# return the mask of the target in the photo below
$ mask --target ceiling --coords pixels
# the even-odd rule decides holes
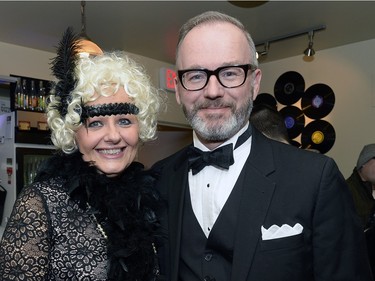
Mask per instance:
[[[241,20],[251,33],[255,43],[261,43],[271,39],[307,30],[318,26],[325,25],[327,29],[315,33],[314,40],[314,48],[318,55],[319,50],[375,38],[375,2],[371,1],[247,1],[233,3],[224,0],[220,1],[136,1],[86,1],[86,30],[91,39],[97,43],[102,49],[108,51],[121,49],[136,54],[167,62],[173,64],[178,30],[182,23],[191,17],[208,10],[218,10],[229,14]],[[0,1],[0,41],[46,51],[53,52],[67,26],[72,26],[78,33],[81,28],[81,14],[80,1]],[[261,62],[267,62],[293,56],[301,55],[308,44],[308,34],[298,37],[271,43],[268,55],[261,58]],[[259,44],[258,49],[262,50],[263,46]]]

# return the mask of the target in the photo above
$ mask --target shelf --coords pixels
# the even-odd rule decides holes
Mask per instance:
[[[52,143],[50,139],[50,131],[46,131],[40,130],[37,129],[32,127],[30,130],[19,130],[17,126],[15,129],[15,143],[26,143],[35,144],[52,145]]]

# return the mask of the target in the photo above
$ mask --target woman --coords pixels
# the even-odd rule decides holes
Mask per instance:
[[[0,275],[3,280],[154,280],[157,274],[156,248],[158,223],[155,213],[161,205],[153,188],[154,176],[144,171],[142,164],[133,162],[140,144],[155,138],[157,115],[162,103],[161,96],[151,84],[142,68],[122,53],[106,53],[97,57],[79,58],[77,52],[76,37],[69,28],[64,35],[52,66],[53,73],[59,80],[54,87],[47,110],[48,124],[51,130],[51,138],[59,153],[52,157],[40,171],[32,185],[24,188],[16,202],[1,243],[0,252]]]

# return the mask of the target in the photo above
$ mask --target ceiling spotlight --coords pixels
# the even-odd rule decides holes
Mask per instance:
[[[94,56],[103,54],[103,52],[99,46],[92,41],[91,40],[88,36],[86,32],[86,26],[85,5],[86,5],[85,1],[81,1],[81,21],[82,25],[78,40],[77,39],[78,48],[78,52],[80,56],[85,56],[94,55]]]
[[[309,31],[308,35],[309,39],[309,43],[308,47],[304,52],[305,55],[309,57],[314,56],[315,52],[313,48],[313,43],[314,31]]]
[[[264,50],[260,52],[258,51],[256,51],[256,57],[257,59],[268,54],[269,48],[269,42],[265,42],[264,45]]]
[[[256,47],[263,45],[264,45],[264,51],[260,52],[256,52],[257,59],[263,56],[268,54],[269,44],[277,42],[284,40],[293,38],[308,34],[309,42],[308,48],[304,51],[305,57],[303,58],[314,56],[315,52],[313,48],[313,41],[314,33],[318,31],[321,31],[326,29],[326,25],[320,25],[322,26],[318,26],[311,28],[307,29],[280,36],[273,37],[255,44]]]

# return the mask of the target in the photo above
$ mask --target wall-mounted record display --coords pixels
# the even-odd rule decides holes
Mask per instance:
[[[306,125],[302,132],[301,139],[302,149],[314,149],[318,151],[323,154],[329,151],[332,147],[335,141],[335,131],[332,125],[328,122],[324,120],[315,120],[310,123]]]
[[[275,98],[275,97],[268,93],[259,93],[253,103],[255,105],[253,106],[260,104],[265,104],[277,110],[277,102]]]
[[[286,106],[279,111],[282,116],[283,116],[284,120],[288,133],[290,139],[292,139],[298,136],[302,131],[304,127],[305,123],[305,117],[303,113],[298,107],[294,106]]]
[[[291,105],[297,102],[302,96],[304,92],[305,88],[305,83],[304,79],[300,73],[293,71],[288,71],[281,75],[276,81],[274,87],[274,93],[276,100],[280,103],[284,105]]]
[[[330,87],[325,84],[319,83],[320,84],[315,84],[309,87],[302,96],[301,105],[303,113],[308,117],[314,119],[320,119],[328,115],[332,110],[334,106],[335,100],[335,96],[333,91]]]

